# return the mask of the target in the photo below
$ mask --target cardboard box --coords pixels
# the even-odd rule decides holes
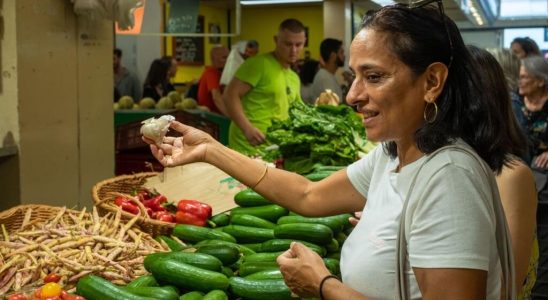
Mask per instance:
[[[164,172],[154,177],[150,177],[145,184],[145,187],[152,188],[165,195],[169,201],[177,202],[182,199],[191,199],[200,201],[211,205],[213,209],[213,215],[227,211],[237,206],[234,202],[234,195],[247,187],[214,166],[206,163],[193,163],[184,166],[172,168],[165,168]]]

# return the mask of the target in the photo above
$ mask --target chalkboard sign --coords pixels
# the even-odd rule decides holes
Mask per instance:
[[[172,37],[172,55],[180,64],[185,65],[204,65],[204,37]],[[199,15],[198,19],[196,33],[204,33],[204,17]]]

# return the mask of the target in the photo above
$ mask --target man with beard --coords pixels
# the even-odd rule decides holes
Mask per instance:
[[[320,54],[323,61],[323,65],[315,75],[311,88],[312,99],[317,99],[321,93],[328,89],[334,93],[339,97],[339,101],[343,102],[343,92],[335,74],[338,68],[344,66],[345,54],[342,41],[340,40],[329,38],[325,38],[320,45]]]
[[[249,58],[241,65],[227,87],[223,97],[227,112],[231,120],[229,131],[229,147],[239,152],[247,154],[256,154],[255,146],[265,142],[265,134],[273,119],[287,120],[290,104],[296,101],[301,101],[299,76],[289,67],[297,61],[304,46],[306,38],[303,24],[295,19],[286,19],[280,24],[277,35],[274,37],[275,47],[274,51]]]

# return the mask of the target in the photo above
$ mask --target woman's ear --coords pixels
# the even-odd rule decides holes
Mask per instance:
[[[435,62],[428,66],[425,72],[426,79],[425,84],[425,99],[431,99],[435,101],[439,96],[442,92],[445,83],[448,75],[448,69],[446,65],[439,62]]]

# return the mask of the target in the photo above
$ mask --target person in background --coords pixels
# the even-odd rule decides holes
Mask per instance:
[[[321,257],[301,243],[295,242],[277,260],[287,286],[298,296],[326,299],[395,299],[400,291],[395,279],[408,283],[403,292],[407,299],[431,299],[460,300],[479,299],[500,300],[503,277],[500,264],[509,267],[510,253],[498,254],[498,240],[496,232],[507,232],[492,172],[498,172],[512,159],[509,154],[522,147],[510,139],[507,118],[491,108],[500,101],[481,89],[476,65],[465,46],[455,23],[444,14],[441,0],[435,3],[412,8],[404,4],[389,5],[366,15],[351,45],[349,65],[356,76],[346,100],[363,114],[363,123],[369,139],[383,143],[358,161],[320,181],[313,182],[298,174],[274,168],[225,147],[204,132],[177,122],[171,123],[171,128],[181,133],[182,137],[166,137],[159,147],[148,139],[152,153],[161,164],[168,167],[202,161],[212,164],[273,202],[304,216],[324,216],[363,210],[363,217],[344,243],[341,253],[342,282],[330,274]],[[403,215],[406,245],[402,252],[404,270],[401,278],[396,278],[398,246],[396,238]],[[408,208],[404,211],[404,199],[408,199]],[[505,289],[510,297],[513,291]],[[474,152],[482,158],[476,160]]]
[[[226,115],[226,109],[222,99],[222,89],[220,83],[221,73],[226,63],[228,54],[229,52],[227,48],[222,46],[215,46],[210,50],[211,66],[206,66],[204,71],[200,77],[198,89],[198,104],[209,108],[213,112]]]
[[[497,61],[501,67],[504,73],[505,78],[509,88],[513,111],[516,118],[521,128],[525,128],[525,118],[521,112],[521,102],[522,102],[518,93],[518,84],[520,65],[520,60],[513,53],[510,49],[496,48],[490,48],[492,49],[487,49],[493,56]]]
[[[520,103],[520,109],[517,113],[521,115],[525,120],[523,129],[527,137],[529,150],[527,155],[524,158],[530,165],[533,170],[537,185],[538,198],[537,219],[537,236],[540,254],[537,272],[537,280],[533,288],[532,293],[533,299],[544,299],[548,298],[548,182],[548,61],[540,56],[530,56],[523,59],[519,75],[519,93],[522,97]]]
[[[232,149],[254,155],[254,146],[265,143],[265,134],[273,119],[287,119],[290,104],[294,101],[301,101],[300,90],[300,83],[298,75],[290,69],[291,65],[297,61],[305,43],[305,30],[303,24],[295,19],[286,19],[280,25],[274,40],[276,46],[274,51],[247,59],[240,67],[226,89],[223,97],[231,123],[229,129],[229,145]]]
[[[118,101],[121,96],[131,96],[134,102],[138,102],[141,98],[141,90],[140,83],[136,75],[134,74],[122,65],[122,51],[116,47],[113,52],[114,85],[114,101]]]
[[[511,43],[511,49],[516,56],[520,59],[533,55],[541,55],[541,53],[537,44],[534,40],[528,37],[516,37]]]
[[[343,92],[340,84],[335,76],[336,71],[341,67],[344,66],[345,56],[342,40],[327,38],[322,41],[320,47],[320,54],[323,61],[323,65],[318,71],[315,76],[311,88],[311,93],[314,100],[319,97],[321,93],[328,89],[335,93],[339,97],[339,101],[343,102]]]
[[[536,280],[536,271],[539,254],[538,243],[535,237],[536,225],[537,195],[533,173],[525,162],[519,158],[526,152],[526,139],[514,115],[511,104],[508,78],[513,76],[504,72],[494,56],[487,51],[474,46],[467,46],[473,58],[479,65],[478,71],[482,80],[481,87],[486,91],[492,93],[492,98],[499,99],[499,103],[491,108],[497,114],[506,116],[509,129],[506,133],[517,144],[524,146],[520,148],[516,148],[511,161],[503,167],[501,172],[496,177],[497,184],[508,225],[511,238],[514,257],[516,276],[516,285],[519,299],[530,299],[533,286]],[[504,58],[509,62],[513,60],[507,56],[512,53],[508,51],[498,51],[500,58]]]
[[[176,75],[178,66],[178,62],[174,57],[170,56],[163,56],[161,59],[163,63],[167,65],[168,67],[168,81],[166,87],[167,92],[174,91],[175,89],[173,83],[172,83]]]
[[[250,40],[246,41],[244,40],[236,43],[232,48],[228,56],[227,61],[223,70],[220,81],[221,86],[227,86],[240,66],[247,58],[252,57],[258,54],[259,48],[258,42],[254,40]]]
[[[301,81],[301,96],[303,101],[309,104],[313,105],[316,99],[312,93],[312,83],[316,74],[319,69],[319,61],[312,59],[304,60],[300,70],[299,76]]]
[[[152,98],[156,101],[163,97],[167,96],[168,90],[169,66],[160,59],[155,59],[151,64],[146,79],[144,83],[143,92],[143,98],[148,97]]]
[[[519,74],[519,94],[522,96],[520,104],[520,111],[525,120],[525,131],[528,138],[529,155],[523,158],[534,167],[543,168],[548,168],[548,75],[548,61],[540,56],[531,56],[523,59]]]

